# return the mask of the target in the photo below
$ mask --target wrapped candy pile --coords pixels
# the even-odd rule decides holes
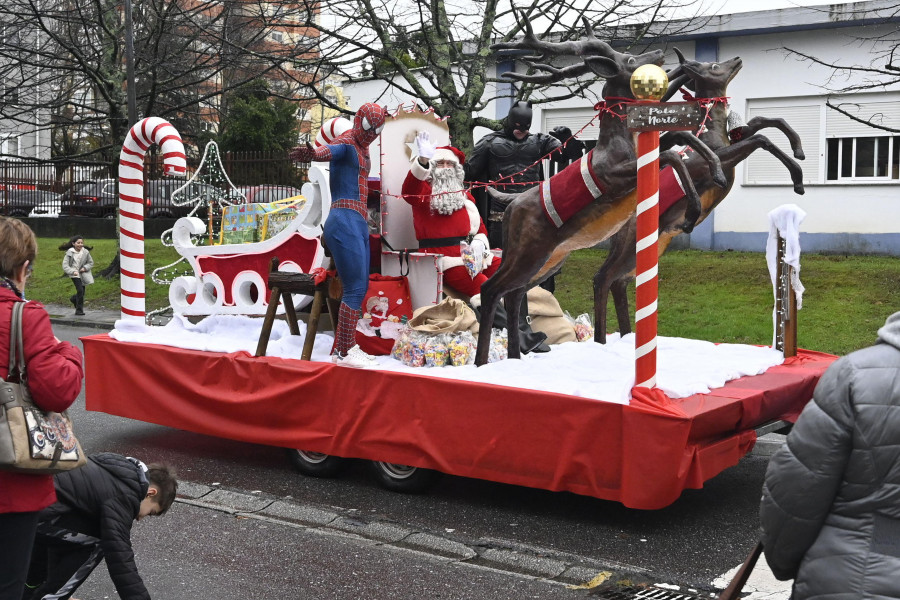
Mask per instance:
[[[410,367],[429,367],[462,366],[474,364],[477,343],[475,337],[468,331],[455,333],[429,334],[405,327],[400,332],[391,352],[391,357]],[[494,329],[492,333],[488,362],[496,362],[507,358],[507,331]]]
[[[580,342],[591,340],[594,336],[594,328],[591,321],[590,315],[583,313],[574,319],[566,310],[565,316],[574,326],[577,341]]]

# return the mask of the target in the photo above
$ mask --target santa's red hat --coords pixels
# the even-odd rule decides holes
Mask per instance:
[[[455,162],[461,165],[465,163],[465,154],[460,150],[451,146],[440,146],[442,147],[437,147],[434,155],[432,159],[433,161],[446,160]]]

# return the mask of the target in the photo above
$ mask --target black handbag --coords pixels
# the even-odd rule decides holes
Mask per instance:
[[[718,596],[718,600],[737,600],[739,597],[751,573],[754,568],[763,549],[762,541],[757,543],[735,575],[728,587]]]
[[[4,470],[36,474],[52,474],[76,468],[85,464],[86,459],[83,451],[73,432],[71,421],[66,411],[61,413],[42,411],[32,400],[27,382],[22,334],[22,313],[25,302],[14,302],[10,328],[10,354],[7,380],[0,379],[0,469]]]

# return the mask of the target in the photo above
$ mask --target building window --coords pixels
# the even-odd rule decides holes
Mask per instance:
[[[19,101],[19,88],[16,86],[6,86],[0,92],[0,104],[5,105],[16,105]]]
[[[900,136],[878,136],[876,137],[859,137],[831,138],[827,140],[827,164],[826,181],[857,180],[900,180]]]
[[[0,138],[0,154],[5,155],[18,157],[20,153],[20,140],[19,136],[7,136]]]
[[[825,131],[826,143],[826,161],[825,182],[899,182],[898,156],[900,152],[900,137],[884,129],[900,129],[900,108],[897,96],[863,94],[856,96],[837,97],[829,100],[838,110],[827,110]]]
[[[270,33],[270,35],[272,40],[278,43],[282,43],[284,38],[283,37],[283,33],[279,31],[274,31]]]

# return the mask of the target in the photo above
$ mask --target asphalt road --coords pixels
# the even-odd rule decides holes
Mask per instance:
[[[282,449],[230,441],[86,411],[81,397],[73,413],[79,437],[88,451],[113,451],[175,465],[182,480],[216,489],[230,489],[399,524],[472,546],[509,547],[526,544],[531,553],[566,553],[605,565],[617,573],[643,573],[647,579],[710,591],[713,579],[739,564],[756,541],[758,504],[767,458],[752,455],[708,482],[703,490],[688,490],[670,507],[655,511],[639,511],[593,498],[449,476],[444,476],[428,494],[412,496],[385,491],[376,485],[363,462],[354,460],[347,472],[334,480],[307,478],[292,470]],[[141,554],[154,562],[146,578],[157,589],[168,589],[174,598],[213,598],[200,588],[228,598],[270,598],[266,582],[280,581],[279,589],[294,597],[387,597],[386,591],[400,584],[391,573],[415,554],[327,536],[316,536],[288,526],[235,517],[209,509],[180,504],[157,525],[138,524],[135,535]],[[402,598],[480,598],[571,597],[584,592],[497,572],[510,592],[492,592],[485,582],[488,572],[422,555],[404,576],[427,587]],[[55,325],[57,336],[72,341],[97,330]],[[233,568],[237,582],[222,577]]]
[[[393,548],[359,540],[351,536],[323,535],[317,531],[249,518],[240,519],[227,514],[178,503],[164,518],[143,520],[134,527],[133,538],[139,569],[153,597],[166,600],[261,599],[376,599],[407,600],[436,599],[523,599],[528,598],[576,600],[588,596],[586,591],[569,589],[562,585],[494,570],[470,566],[429,554]],[[116,597],[115,588],[101,565],[75,595],[84,600]]]

